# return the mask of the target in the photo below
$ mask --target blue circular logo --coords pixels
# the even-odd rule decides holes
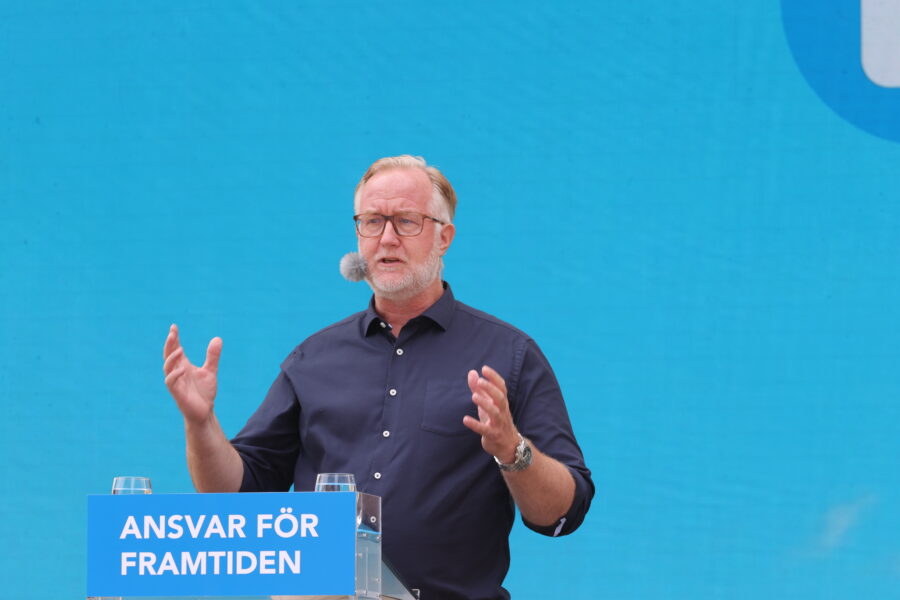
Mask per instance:
[[[900,27],[900,14],[900,10],[895,10],[894,14],[866,14],[866,25],[861,20],[861,3],[869,3],[864,10],[891,4],[872,0],[821,0],[817,3],[806,0],[782,0],[782,17],[789,46],[803,76],[822,101],[848,122],[872,134],[893,141],[900,141],[900,87],[884,87],[891,76],[882,73],[900,73],[900,53],[886,53]],[[865,42],[868,55],[863,61],[863,44]]]

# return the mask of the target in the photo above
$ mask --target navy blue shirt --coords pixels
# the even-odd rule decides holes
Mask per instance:
[[[501,585],[509,566],[508,536],[515,514],[514,504],[494,459],[482,449],[480,436],[463,426],[463,415],[477,415],[467,383],[467,371],[489,365],[504,377],[515,426],[535,447],[567,466],[575,479],[575,498],[567,514],[552,526],[525,525],[547,536],[571,533],[583,521],[595,489],[575,439],[556,377],[534,341],[512,326],[455,300],[448,286],[440,299],[421,315],[407,322],[397,339],[374,310],[374,299],[367,310],[353,315],[309,337],[286,358],[264,402],[232,442],[244,461],[243,491],[313,490],[317,472],[354,473],[358,490],[382,497],[383,551],[409,586],[420,589],[422,600],[439,598],[492,599],[510,597]]]

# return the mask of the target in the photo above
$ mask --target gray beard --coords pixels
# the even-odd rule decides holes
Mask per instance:
[[[401,279],[387,282],[378,282],[375,275],[371,273],[365,278],[376,295],[391,300],[405,300],[415,296],[423,291],[433,284],[435,280],[440,279],[443,268],[442,258],[438,251],[436,243],[426,262],[422,265],[408,270]]]

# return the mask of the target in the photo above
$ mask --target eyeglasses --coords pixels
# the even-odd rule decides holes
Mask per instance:
[[[397,235],[406,237],[417,236],[422,232],[426,218],[441,224],[446,223],[430,216],[412,212],[401,212],[391,215],[386,215],[375,213],[364,213],[353,216],[359,236],[366,237],[377,237],[381,236],[388,221],[390,221]]]

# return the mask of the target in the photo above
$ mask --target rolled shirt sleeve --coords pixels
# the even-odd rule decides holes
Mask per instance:
[[[271,386],[264,401],[242,429],[231,441],[244,462],[244,472],[240,492],[288,491],[293,483],[294,470],[300,451],[300,436],[298,430],[299,404],[293,388],[283,369]]]
[[[576,441],[559,385],[548,361],[533,340],[527,339],[522,349],[521,367],[515,375],[515,387],[509,390],[511,408],[515,424],[519,430],[537,449],[566,466],[574,479],[575,489],[573,501],[568,511],[556,523],[545,526],[536,525],[522,518],[523,523],[535,532],[554,537],[572,533],[581,525],[590,506],[595,491],[590,472],[586,466],[582,452]]]

